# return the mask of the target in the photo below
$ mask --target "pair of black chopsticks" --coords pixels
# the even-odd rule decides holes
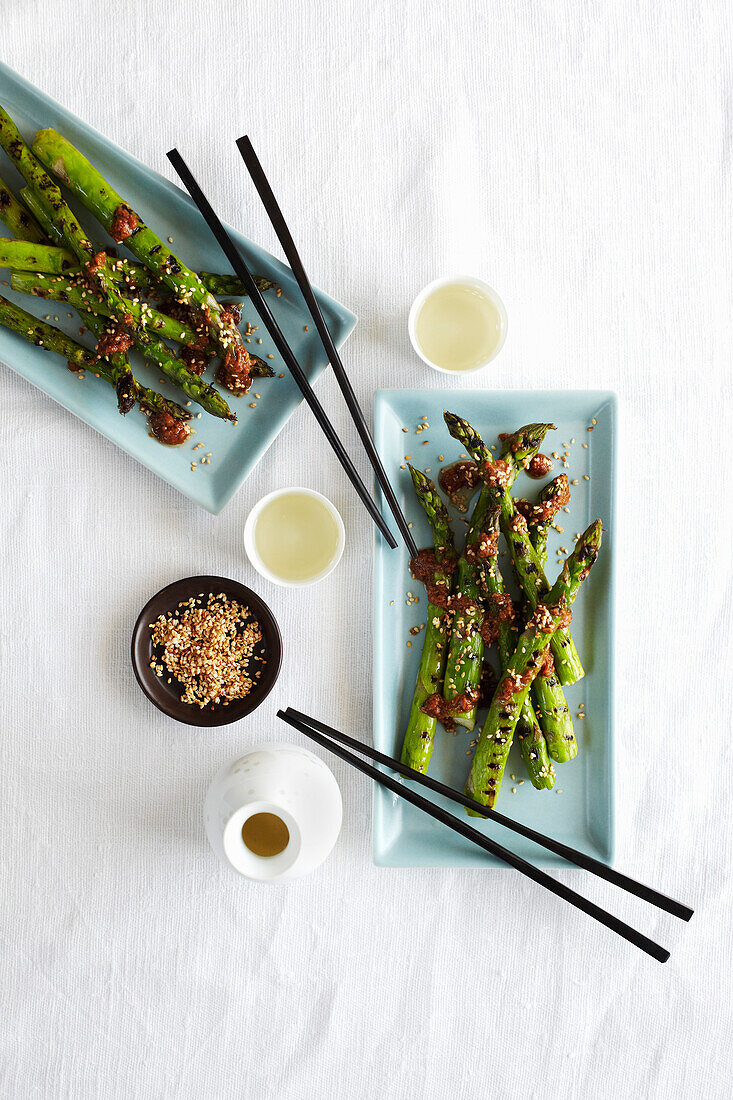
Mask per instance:
[[[247,291],[260,318],[364,505],[391,548],[396,548],[397,543],[381,512],[368,491],[271,312],[241,254],[222,224],[177,149],[172,149],[167,156]],[[411,556],[417,555],[416,545],[378,454],[371,434],[286,223],[269,183],[248,137],[241,137],[236,144],[248,169],[302,293],[374,472]]]
[[[581,868],[682,920],[689,921],[694,912],[691,908],[619,872],[597,860],[485,806],[445,785],[402,764],[397,760],[293,708],[278,711],[278,717],[309,738],[391,791],[576,907],[663,964],[669,957],[669,951],[578,893],[419,794],[348,751],[346,746],[464,807],[473,810],[558,855]]]

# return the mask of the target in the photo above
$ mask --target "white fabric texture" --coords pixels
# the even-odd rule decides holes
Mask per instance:
[[[731,616],[733,608],[730,495],[733,68],[731,8],[723,0],[647,3],[344,0],[340,3],[168,0],[5,0],[2,11],[2,59],[142,161],[171,176],[164,152],[178,144],[222,216],[267,247],[278,250],[232,141],[248,131],[271,174],[312,278],[360,316],[345,361],[365,409],[376,388],[444,385],[410,350],[405,321],[412,297],[433,276],[464,270],[486,278],[503,294],[511,323],[506,348],[488,371],[455,384],[468,387],[609,387],[619,392],[622,429],[618,547],[618,866],[696,907],[687,926],[575,871],[559,876],[672,948],[663,967],[513,872],[377,870],[371,858],[371,792],[365,780],[334,763],[346,806],[343,832],[331,860],[309,879],[282,889],[249,884],[217,865],[204,837],[201,800],[217,767],[257,740],[289,737],[274,715],[278,705],[295,704],[368,736],[371,710],[371,526],[306,407],[300,407],[251,479],[219,518],[204,513],[3,366],[0,370],[2,502],[2,697],[0,1095],[9,1098],[246,1098],[250,1100],[473,1097],[648,1098],[730,1095],[733,1041],[731,998]],[[131,628],[141,604],[163,584],[198,571],[255,581],[280,621],[285,641],[283,675],[266,705],[243,723],[210,732],[178,725],[154,711],[133,680],[128,653]],[[245,512],[264,492],[295,481],[329,493],[345,517],[348,545],[340,568],[323,586],[292,593],[259,581],[242,555]],[[334,381],[328,374],[317,389],[355,456],[360,448]]]

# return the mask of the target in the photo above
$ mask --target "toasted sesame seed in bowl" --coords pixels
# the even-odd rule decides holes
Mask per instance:
[[[140,613],[133,632],[131,652],[133,668],[140,687],[154,705],[172,718],[191,725],[210,726],[229,724],[252,712],[266,698],[276,681],[281,664],[282,646],[279,628],[269,608],[257,594],[238,582],[219,577],[201,576],[186,578],[166,586],[149,601]]]

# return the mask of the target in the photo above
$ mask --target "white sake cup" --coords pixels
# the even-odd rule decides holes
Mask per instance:
[[[245,551],[253,567],[263,578],[282,587],[304,587],[325,579],[339,564],[345,548],[345,529],[342,517],[332,502],[322,494],[314,490],[298,486],[288,486],[271,492],[260,499],[250,511],[245,522],[243,537]],[[288,580],[271,571],[263,561],[257,549],[256,538],[256,527],[260,516],[265,507],[275,499],[288,494],[297,494],[311,497],[318,500],[333,519],[337,529],[337,544],[334,554],[321,572],[298,580]]]
[[[248,878],[263,882],[285,882],[303,876],[316,868],[328,857],[339,835],[342,819],[342,801],[340,791],[333,774],[324,762],[307,749],[288,743],[267,743],[248,750],[245,754],[220,769],[209,788],[205,801],[205,823],[207,835],[212,847],[220,859]],[[283,851],[274,856],[263,857],[252,852],[243,841],[242,830],[247,819],[257,813],[271,813],[281,818],[289,831],[289,840]]]
[[[498,356],[505,343],[508,327],[507,311],[498,293],[487,283],[473,276],[452,276],[437,279],[424,287],[413,301],[408,318],[408,334],[414,350],[424,362],[438,372],[455,376],[471,374],[483,369]],[[500,324],[498,339],[491,353],[475,366],[460,370],[449,369],[440,365],[427,357],[421,346],[417,336],[417,325],[420,312],[427,301],[435,292],[449,286],[455,286],[476,291],[487,299],[496,309]]]

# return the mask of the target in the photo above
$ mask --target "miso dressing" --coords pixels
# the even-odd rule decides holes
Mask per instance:
[[[415,324],[415,336],[423,355],[434,364],[446,370],[463,371],[478,367],[492,357],[500,341],[502,333],[502,320],[496,305],[480,290],[468,284],[450,283],[438,287],[427,297],[419,311]]]
[[[333,516],[324,502],[316,496],[295,490],[275,497],[264,506],[257,519],[254,534],[255,548],[264,566],[273,574],[286,582],[301,581],[316,577],[327,569],[339,550],[339,529]]]

